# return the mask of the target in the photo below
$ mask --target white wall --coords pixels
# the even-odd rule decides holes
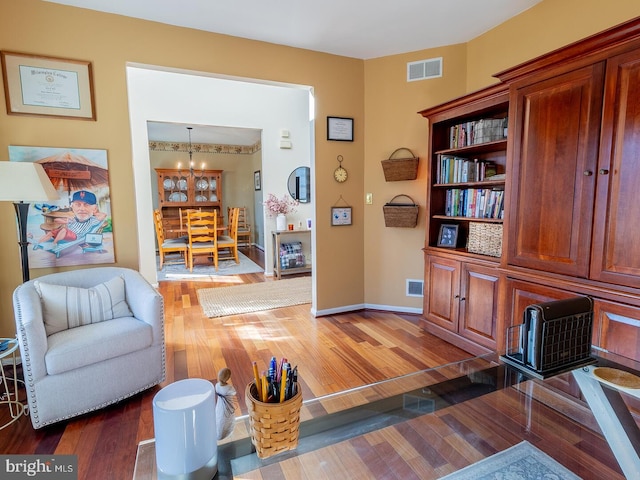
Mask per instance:
[[[291,171],[299,166],[314,166],[310,122],[310,88],[302,86],[276,85],[244,79],[219,78],[192,72],[167,71],[147,66],[131,65],[126,68],[132,141],[132,152],[138,226],[140,271],[152,284],[157,282],[154,249],[148,246],[154,245],[154,232],[152,220],[152,195],[148,144],[147,121],[158,121],[208,125],[257,128],[262,130],[262,190],[265,196],[270,192],[280,196],[287,194],[287,179]],[[265,260],[266,274],[272,274],[273,257],[270,231],[275,228],[275,219],[263,218],[265,229]],[[312,203],[300,206],[293,216],[295,221],[313,218],[315,223],[312,192]],[[280,133],[282,129],[289,130],[293,149],[280,149]]]

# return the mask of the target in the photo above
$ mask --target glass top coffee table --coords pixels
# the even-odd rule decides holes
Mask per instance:
[[[525,441],[553,461],[582,478],[625,479],[623,472],[638,468],[640,398],[634,389],[621,388],[601,382],[593,374],[593,369],[607,367],[634,372],[640,370],[640,365],[629,361],[619,364],[600,356],[596,364],[543,380],[531,377],[501,361],[497,355],[491,354],[450,364],[331,395],[304,401],[301,413],[300,438],[296,449],[264,459],[258,459],[249,437],[247,416],[238,418],[233,436],[218,443],[218,478],[397,478],[440,478],[504,451]],[[134,480],[155,479],[155,455],[153,441],[139,445]]]

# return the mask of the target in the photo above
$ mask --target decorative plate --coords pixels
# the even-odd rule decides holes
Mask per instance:
[[[218,198],[216,194],[212,194],[210,197],[209,201],[213,202],[217,202],[218,200]]]
[[[210,181],[209,186],[211,190],[216,190],[216,188],[217,182],[215,178],[212,178]]]
[[[177,184],[179,190],[187,190],[187,183],[186,179],[180,179]]]
[[[187,195],[183,193],[179,192],[175,192],[170,195],[168,200],[171,202],[186,202],[187,200]]]
[[[198,180],[196,184],[196,188],[199,190],[207,190],[209,186],[207,180],[203,179],[199,180]]]
[[[195,197],[195,201],[198,202],[205,202],[207,201],[207,197],[203,195],[198,195]]]
[[[169,178],[166,178],[163,182],[163,186],[165,190],[172,190],[175,186],[175,184],[173,180]]]

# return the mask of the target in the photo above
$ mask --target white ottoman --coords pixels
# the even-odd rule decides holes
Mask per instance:
[[[158,472],[158,479],[183,479],[210,480],[217,474],[217,439],[215,409],[215,389],[211,382],[201,379],[184,379],[171,384],[160,390],[153,399],[153,410],[155,437],[156,460]]]

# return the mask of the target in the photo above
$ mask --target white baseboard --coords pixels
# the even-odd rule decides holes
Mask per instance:
[[[365,309],[403,313],[416,314],[422,314],[423,310],[418,308],[372,304],[362,303],[364,304],[358,304],[312,311],[312,313],[315,317],[338,314]]]

